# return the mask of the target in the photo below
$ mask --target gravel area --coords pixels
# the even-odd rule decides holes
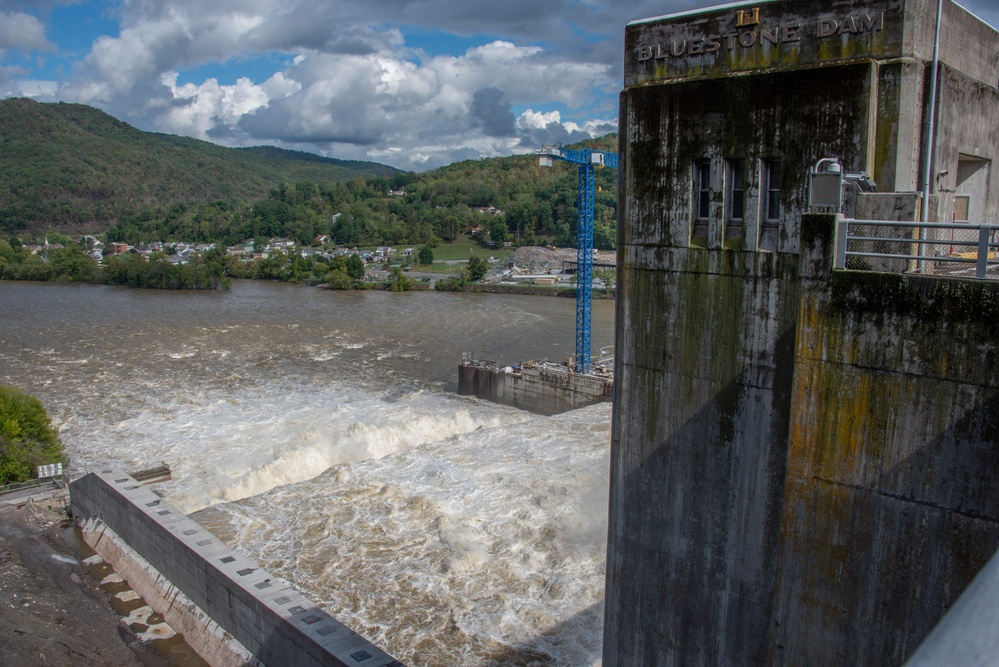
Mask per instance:
[[[155,665],[156,660],[144,655],[147,651],[112,608],[108,597],[88,574],[79,547],[72,544],[74,533],[66,514],[56,501],[26,502],[21,504],[0,506],[0,665],[18,667],[31,665],[66,666],[92,665],[96,666]]]
[[[542,246],[522,246],[507,256],[502,265],[503,269],[519,268],[524,272],[530,274],[545,273],[552,270],[561,271],[564,261],[577,261],[577,249],[557,248]],[[594,261],[604,263],[614,263],[617,255],[612,251],[597,251],[594,256]]]

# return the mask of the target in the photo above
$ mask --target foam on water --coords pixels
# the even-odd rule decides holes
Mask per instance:
[[[191,401],[154,386],[148,397],[136,396],[143,408],[119,420],[109,430],[103,422],[72,424],[76,437],[87,437],[90,447],[88,464],[94,467],[122,453],[119,443],[128,441],[137,445],[124,465],[128,469],[146,468],[161,460],[170,462],[174,478],[161,486],[174,504],[187,513],[218,502],[236,500],[317,476],[334,465],[378,458],[457,434],[517,423],[531,417],[526,413],[440,392],[383,390],[378,392],[342,384],[329,387],[282,385],[277,393],[270,385],[243,387],[211,400]]]
[[[230,293],[173,294],[88,286],[0,283],[0,312],[19,314],[0,321],[0,384],[16,385],[39,397],[57,425],[70,458],[70,474],[110,467],[134,471],[168,462],[174,479],[156,486],[172,504],[197,516],[222,537],[413,667],[504,664],[581,666],[598,662],[600,650],[610,407],[603,405],[547,418],[455,395],[451,390],[462,351],[485,351],[488,358],[517,360],[571,355],[574,312],[571,301],[491,295],[336,293],[285,285],[239,282]],[[594,304],[594,348],[612,342],[612,303]]]
[[[235,503],[216,505],[195,517],[229,543],[318,598],[333,614],[410,665],[523,664],[589,665],[599,662],[604,565],[610,409],[605,404],[555,417],[531,419],[512,426],[480,429],[407,450],[382,459],[335,467],[317,478]],[[311,517],[303,523],[294,517]]]

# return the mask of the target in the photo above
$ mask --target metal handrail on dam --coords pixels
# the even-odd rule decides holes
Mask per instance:
[[[960,223],[930,223],[850,219],[842,218],[837,221],[835,268],[841,269],[877,270],[895,272],[909,272],[989,279],[999,279],[999,225]]]

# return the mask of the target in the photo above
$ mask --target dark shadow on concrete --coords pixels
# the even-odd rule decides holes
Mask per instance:
[[[609,553],[607,577],[625,603],[619,610],[609,610],[607,634],[617,636],[621,644],[610,648],[617,661],[609,664],[656,667],[668,664],[711,665],[733,664],[756,665],[767,664],[769,626],[775,599],[780,512],[782,508],[787,435],[786,408],[772,404],[787,399],[788,389],[771,393],[769,406],[765,407],[767,391],[744,384],[748,371],[742,379],[728,383],[672,434],[652,448],[623,480],[618,491],[622,496],[616,531],[625,555],[613,560],[619,567],[613,572]],[[758,407],[752,426],[747,428],[741,416]],[[766,435],[758,440],[747,439],[748,430]]]
[[[836,664],[866,664],[901,665],[910,656],[999,547],[999,394],[994,393],[954,422],[947,429],[886,470],[869,474],[870,480],[829,479],[797,480],[791,484],[812,487],[805,492],[806,506],[787,509],[790,522],[800,521],[812,532],[811,549],[796,549],[791,539],[782,553],[782,617],[810,612],[810,624],[797,625],[798,637],[783,637],[790,644],[786,664],[793,663],[792,653],[807,649],[815,654],[834,655]],[[890,443],[867,443],[868,448],[888,447]],[[795,626],[785,623],[785,634],[793,631]]]

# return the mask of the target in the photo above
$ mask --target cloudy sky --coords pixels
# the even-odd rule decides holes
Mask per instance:
[[[42,101],[71,101],[93,105],[141,129],[187,135],[231,146],[271,144],[344,159],[374,160],[409,170],[422,170],[464,159],[532,151],[544,143],[571,142],[617,129],[617,93],[621,88],[624,26],[631,20],[719,4],[715,0],[0,0],[0,97],[26,96]],[[998,0],[965,0],[962,4],[994,26],[999,26]]]

